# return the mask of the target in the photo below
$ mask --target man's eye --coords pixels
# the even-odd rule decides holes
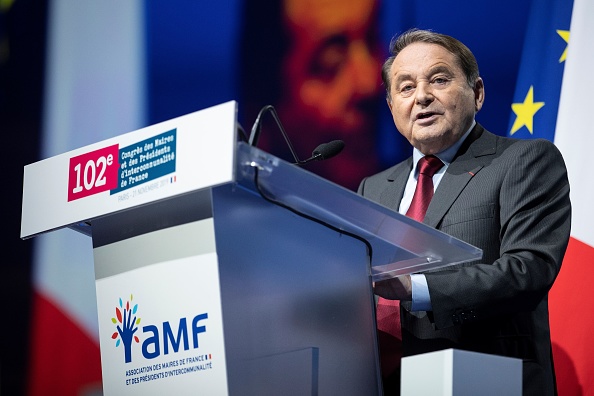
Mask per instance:
[[[413,89],[413,86],[411,85],[405,85],[403,86],[402,86],[400,90],[401,92],[405,92],[409,91]]]
[[[433,82],[437,84],[444,84],[448,82],[448,79],[447,79],[443,77],[438,77],[434,79]]]

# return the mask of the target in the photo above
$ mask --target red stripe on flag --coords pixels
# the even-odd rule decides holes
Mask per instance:
[[[594,248],[576,239],[571,238],[562,266],[560,273],[549,295],[550,324],[555,368],[559,395],[561,396],[594,394],[594,366],[592,362],[594,351],[594,339],[591,332],[594,327],[594,303],[591,296],[594,276]]]
[[[30,363],[28,379],[28,396],[53,395],[73,396],[92,393],[102,390],[102,382],[99,346],[69,318],[53,304],[36,291],[33,296],[33,313],[30,352]]]

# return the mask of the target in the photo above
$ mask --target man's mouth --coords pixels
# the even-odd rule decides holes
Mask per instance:
[[[416,117],[417,120],[421,120],[429,118],[437,114],[433,112],[421,112],[423,113],[418,113]]]

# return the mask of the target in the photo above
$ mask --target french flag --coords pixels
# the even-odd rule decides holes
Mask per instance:
[[[561,151],[566,162],[570,183],[572,207],[572,226],[571,237],[560,273],[553,286],[549,295],[550,322],[554,364],[559,395],[594,395],[594,366],[591,362],[594,351],[594,337],[590,336],[594,325],[594,304],[590,294],[594,280],[594,181],[589,160],[593,156],[594,138],[591,115],[592,111],[588,94],[594,90],[594,79],[589,77],[594,69],[594,54],[591,49],[591,42],[594,35],[594,3],[588,0],[548,0],[533,2],[523,50],[509,126],[509,135],[521,138],[545,138],[553,141]]]
[[[592,39],[594,35],[594,3],[588,0],[574,0],[568,51],[561,92],[559,110],[554,141],[563,154],[567,166],[571,189],[572,211],[572,225],[571,238],[561,271],[549,296],[554,359],[560,395],[594,395],[594,366],[592,362],[594,351],[594,338],[591,333],[594,326],[594,302],[591,293],[594,282],[594,181],[589,160],[593,157],[594,137],[592,130],[592,110],[587,95],[594,90],[594,79],[590,77],[594,67],[594,54],[592,50]]]

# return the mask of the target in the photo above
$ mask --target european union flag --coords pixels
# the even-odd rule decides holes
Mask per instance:
[[[524,47],[513,102],[508,131],[509,135],[520,138],[545,138],[553,141],[554,137],[565,59],[569,37],[569,30],[573,5],[573,0],[533,0],[524,42]]]

